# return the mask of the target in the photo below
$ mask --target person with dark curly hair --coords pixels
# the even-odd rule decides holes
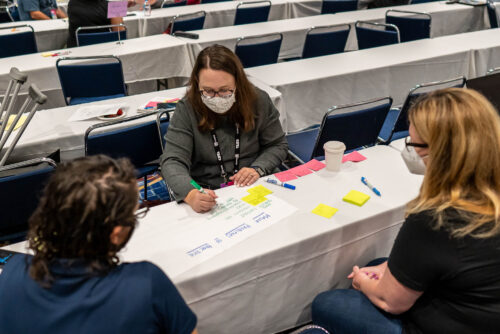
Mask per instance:
[[[120,263],[117,254],[126,244],[135,228],[138,216],[144,215],[148,209],[137,214],[138,194],[134,168],[127,159],[115,160],[102,155],[77,159],[60,165],[47,184],[37,209],[30,219],[29,246],[34,255],[18,255],[11,258],[0,276],[0,333],[49,333],[53,334],[64,333],[196,333],[196,317],[186,304],[174,285],[158,267],[148,262]]]

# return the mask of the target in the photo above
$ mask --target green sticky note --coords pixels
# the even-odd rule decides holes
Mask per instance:
[[[259,185],[248,189],[247,191],[251,194],[254,194],[263,197],[272,193],[274,192],[270,190],[262,185]]]
[[[240,199],[251,205],[255,206],[267,200],[268,199],[264,197],[256,194],[250,194]]]
[[[337,209],[324,204],[319,204],[316,208],[312,210],[312,214],[313,213],[326,218],[330,218],[339,210]]]
[[[343,197],[343,201],[356,205],[361,206],[365,204],[370,198],[370,196],[361,192],[355,190],[351,190],[348,194]]]

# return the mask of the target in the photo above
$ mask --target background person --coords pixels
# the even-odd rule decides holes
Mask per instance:
[[[58,8],[56,0],[18,0],[17,2],[20,19],[21,21],[38,20],[49,20],[53,18],[53,13],[50,11],[54,11],[55,16],[58,18],[67,18],[66,14],[60,9]]]
[[[497,333],[500,328],[500,236],[500,120],[496,111],[482,95],[471,90],[453,88],[433,92],[418,101],[409,113],[410,139],[403,155],[410,170],[417,173],[426,172],[419,195],[408,204],[406,219],[396,239],[388,260],[378,265],[361,268],[355,266],[350,276],[354,289],[328,291],[316,296],[312,306],[313,322],[336,334],[377,333]]]

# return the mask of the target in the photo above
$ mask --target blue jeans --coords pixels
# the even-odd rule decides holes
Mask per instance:
[[[353,289],[340,289],[323,292],[316,296],[312,304],[312,323],[328,330],[332,334],[402,334],[402,323],[400,317],[385,312],[373,305],[371,301],[361,292]],[[378,259],[370,262],[367,266],[372,266],[382,263],[385,259]]]

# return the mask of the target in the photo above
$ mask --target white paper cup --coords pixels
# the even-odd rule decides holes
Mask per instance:
[[[343,142],[335,141],[329,141],[324,144],[325,157],[326,163],[326,169],[329,171],[339,171],[341,166],[342,162],[343,155],[346,148],[345,144]]]

